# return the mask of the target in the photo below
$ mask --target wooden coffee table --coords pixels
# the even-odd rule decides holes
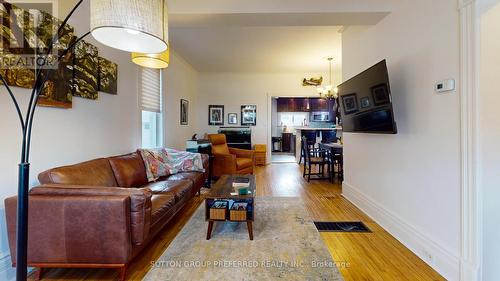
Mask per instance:
[[[214,223],[217,221],[246,222],[250,240],[253,240],[253,228],[252,224],[254,220],[254,203],[256,187],[255,175],[223,175],[214,185],[211,190],[205,201],[206,217],[206,221],[208,221],[207,240],[210,240]],[[234,178],[248,178],[250,181],[250,185],[247,189],[251,192],[247,195],[231,195],[235,192],[232,183]],[[225,211],[225,215],[219,216],[217,219],[211,218],[210,209],[215,201],[226,201],[228,206]],[[247,207],[245,211],[240,211],[230,210],[233,203],[246,203]]]

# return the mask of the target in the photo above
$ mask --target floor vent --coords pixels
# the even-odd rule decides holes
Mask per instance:
[[[361,222],[314,222],[315,225],[319,232],[371,232],[368,227]]]
[[[339,198],[335,195],[330,195],[326,196],[322,196],[319,198],[326,200],[330,200],[337,199]]]

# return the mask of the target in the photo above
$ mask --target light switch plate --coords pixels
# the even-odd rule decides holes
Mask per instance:
[[[447,80],[443,80],[436,83],[435,87],[435,91],[438,93],[442,93],[451,91],[455,90],[455,80],[453,79],[449,79]]]

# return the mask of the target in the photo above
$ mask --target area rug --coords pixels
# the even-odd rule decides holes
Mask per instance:
[[[249,240],[246,223],[216,222],[212,234],[211,240],[206,240],[207,223],[205,219],[205,207],[203,203],[189,221],[162,255],[159,260],[151,262],[152,267],[143,280],[151,280],[239,280],[251,281],[256,280],[327,280],[332,281],[343,280],[323,241],[308,214],[301,200],[296,198],[257,197],[255,203],[254,241]]]

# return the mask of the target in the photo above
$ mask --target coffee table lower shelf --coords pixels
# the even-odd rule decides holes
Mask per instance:
[[[246,222],[249,236],[250,240],[253,240],[253,232],[254,210],[254,197],[251,197],[243,199],[215,198],[208,198],[205,200],[206,216],[206,220],[208,223],[207,236],[207,240],[211,239],[213,227],[215,222],[235,222],[242,223]],[[222,209],[218,209],[213,214],[211,208],[216,201],[223,201],[227,202],[227,207]],[[231,210],[231,206],[235,203],[246,203],[247,205],[246,210],[240,211]]]

